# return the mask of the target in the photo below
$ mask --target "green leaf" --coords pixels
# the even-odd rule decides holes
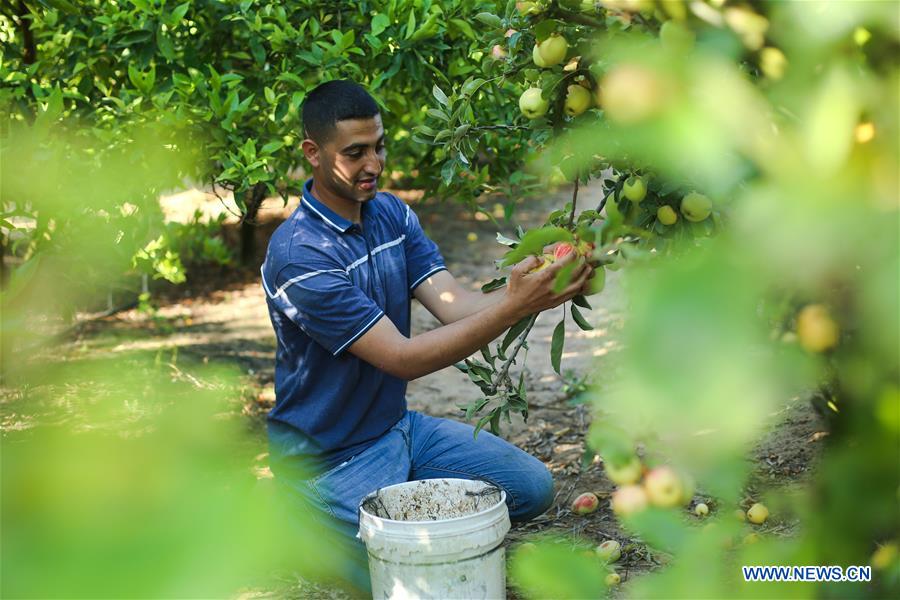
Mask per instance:
[[[576,305],[591,311],[592,307],[585,297],[586,296],[580,295],[576,295],[578,296],[573,297],[572,302]]]
[[[449,100],[447,96],[440,87],[435,84],[432,90],[433,95],[438,102],[444,106],[449,108],[450,104]]]
[[[561,268],[557,273],[554,279],[553,288],[553,292],[557,294],[562,293],[565,288],[572,282],[572,274],[579,265],[579,261],[575,260]]]
[[[495,357],[491,355],[489,346],[486,345],[480,349],[481,354],[485,361],[489,363],[493,368],[495,361]]]
[[[468,96],[474,92],[480,86],[485,83],[485,80],[481,78],[475,78],[462,86],[461,91],[461,95]]]
[[[415,30],[416,26],[416,19],[415,14],[413,10],[411,10],[408,18],[406,30],[404,38],[409,39],[412,35]]]
[[[560,369],[561,357],[563,350],[565,338],[565,321],[563,318],[556,326],[552,335],[550,356],[551,360],[551,364],[554,370],[557,374],[561,374]]]
[[[517,263],[530,255],[537,255],[542,253],[544,247],[556,242],[573,240],[573,234],[569,231],[561,227],[554,227],[546,226],[541,228],[529,230],[522,238],[517,247],[511,250],[505,255],[501,266],[508,266],[512,264]]]
[[[449,122],[450,118],[446,112],[439,109],[433,108],[429,108],[426,112],[427,115],[432,117],[438,119]]]
[[[509,329],[500,346],[501,351],[505,351],[513,342],[528,326],[533,316],[527,316],[520,320]]]
[[[488,293],[497,289],[499,289],[505,286],[507,281],[506,277],[501,277],[492,280],[481,287],[481,291],[484,293]]]
[[[282,148],[284,145],[283,141],[272,141],[262,146],[260,153],[264,155],[273,153]]]
[[[371,26],[371,34],[377,36],[381,33],[390,25],[390,19],[387,15],[379,13],[372,19]]]
[[[474,438],[477,439],[477,436],[480,431],[492,418],[493,413],[489,413],[481,418],[476,425],[473,435]]]
[[[170,37],[159,27],[156,33],[156,39],[157,45],[162,56],[168,60],[174,60],[176,57],[173,43]]]
[[[577,308],[574,301],[571,306],[571,313],[577,325],[583,330],[588,331],[593,329],[593,326],[585,319]]]
[[[487,12],[483,12],[475,15],[475,19],[484,24],[488,26],[493,28],[498,29],[502,27],[503,23],[502,19],[496,15]]]
[[[453,159],[448,159],[443,165],[441,171],[442,180],[445,185],[449,185],[453,177],[455,171],[456,165],[456,161]]]
[[[471,26],[466,21],[462,19],[455,18],[450,20],[450,24],[451,23],[456,27],[467,37],[473,40],[477,40],[477,35]]]
[[[174,9],[170,15],[167,24],[172,28],[176,27],[181,21],[184,17],[190,7],[191,2],[185,2]]]
[[[519,241],[507,237],[498,232],[496,235],[496,239],[498,243],[508,246],[513,247],[517,245]]]

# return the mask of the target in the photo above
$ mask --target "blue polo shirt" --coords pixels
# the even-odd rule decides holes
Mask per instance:
[[[277,339],[275,375],[276,404],[267,417],[272,456],[315,456],[326,466],[340,462],[364,448],[390,429],[406,412],[406,381],[386,374],[346,350],[381,318],[389,318],[402,334],[410,336],[410,299],[415,288],[430,276],[446,267],[436,244],[425,235],[414,212],[402,200],[382,191],[361,207],[361,224],[355,224],[335,213],[311,194],[312,179],[304,184],[300,206],[271,236],[261,272],[269,313]]]

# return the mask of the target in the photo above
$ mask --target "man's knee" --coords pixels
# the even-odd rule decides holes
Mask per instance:
[[[515,506],[510,513],[510,518],[515,521],[528,521],[543,513],[553,504],[554,496],[554,485],[552,476],[546,466],[536,459],[532,459],[528,473],[520,483]]]

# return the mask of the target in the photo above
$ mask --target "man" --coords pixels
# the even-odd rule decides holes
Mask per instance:
[[[465,290],[447,270],[436,245],[425,235],[414,212],[399,199],[376,188],[385,165],[385,134],[376,102],[359,84],[341,80],[324,83],[310,93],[303,106],[303,152],[312,168],[312,178],[304,186],[300,206],[272,235],[261,274],[277,342],[275,385],[277,401],[268,418],[272,470],[297,503],[297,512],[310,505],[357,548],[358,506],[364,496],[384,486],[419,479],[453,477],[486,480],[505,490],[512,520],[528,520],[547,510],[553,499],[553,480],[542,462],[484,430],[474,441],[472,426],[407,410],[405,400],[406,382],[458,362],[489,343],[522,318],[563,303],[582,291],[593,271],[589,265],[578,266],[571,283],[560,295],[551,291],[555,275],[574,255],[541,271],[529,274],[540,262],[532,256],[513,267],[507,287],[487,294]],[[444,326],[410,338],[410,297],[416,297]],[[363,590],[369,583],[364,558],[351,578]]]

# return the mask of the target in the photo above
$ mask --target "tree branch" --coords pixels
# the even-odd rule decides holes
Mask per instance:
[[[508,372],[516,356],[524,344],[529,334],[535,323],[539,313],[535,313],[531,318],[527,326],[520,335],[511,353],[501,368],[496,379],[489,390],[488,396],[494,395],[498,390],[501,384],[509,379]]]

